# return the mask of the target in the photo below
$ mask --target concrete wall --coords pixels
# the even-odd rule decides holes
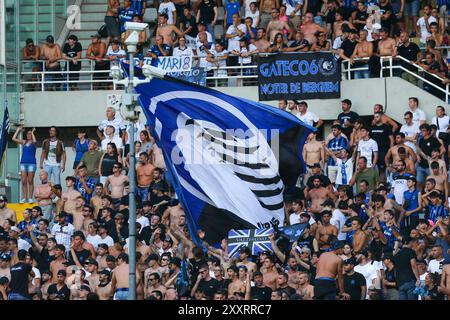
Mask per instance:
[[[24,92],[24,102],[22,106],[22,111],[25,115],[26,127],[47,127],[54,124],[61,127],[96,126],[105,116],[105,111],[108,93],[120,93],[120,91],[73,91],[69,92]],[[398,121],[402,121],[403,113],[407,111],[408,97],[415,96],[419,98],[420,106],[426,113],[429,120],[434,116],[435,106],[444,105],[443,101],[399,78],[392,78],[343,81],[341,87],[341,97],[350,99],[353,103],[353,110],[361,115],[367,115],[372,114],[372,108],[375,103],[379,103],[385,106],[388,114]],[[330,99],[326,100],[308,100],[310,110],[316,113],[324,120],[334,120],[341,111],[339,99]],[[221,92],[253,100],[258,100],[258,87],[230,87],[228,88],[218,88]],[[276,106],[278,101],[268,101],[267,104]]]

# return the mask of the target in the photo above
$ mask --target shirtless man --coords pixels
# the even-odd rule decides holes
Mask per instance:
[[[308,191],[306,198],[307,200],[311,200],[311,206],[310,210],[313,214],[317,215],[323,210],[322,203],[329,198],[334,198],[334,195],[331,194],[328,188],[323,187],[321,181],[319,177],[314,177],[313,182],[313,187],[312,189]]]
[[[332,245],[332,251],[323,253],[321,254],[317,264],[317,267],[314,290],[314,300],[336,300],[336,276],[338,280],[339,297],[340,296],[345,298],[344,292],[343,273],[343,264],[342,259],[338,256],[343,253],[344,242],[340,241],[335,241]]]
[[[329,224],[332,216],[332,212],[328,210],[325,210],[321,212],[321,223],[318,225],[315,236],[319,244],[319,249],[323,251],[328,251],[326,250],[330,248],[330,243],[329,239],[331,235],[332,236],[337,237],[338,233],[338,229],[333,225]]]
[[[432,178],[435,180],[436,184],[435,189],[438,190],[445,195],[445,199],[449,198],[448,197],[448,189],[447,176],[445,175],[441,175],[440,170],[439,164],[437,161],[433,161],[430,165],[431,169],[431,173],[430,174],[427,178]]]
[[[249,247],[242,247],[239,252],[240,253],[239,257],[240,261],[235,265],[238,267],[242,265],[246,267],[249,273],[254,273],[256,270],[257,272],[257,267],[255,263],[249,260],[248,260],[251,254],[251,251]]]
[[[75,228],[75,230],[82,230],[83,226],[84,217],[83,214],[83,207],[85,203],[84,199],[81,195],[74,199],[75,206],[72,212],[69,212],[73,214],[73,224]]]
[[[111,294],[114,294],[114,300],[128,300],[129,284],[129,272],[128,255],[124,253],[120,253],[117,258],[117,266],[112,272]]]
[[[173,41],[173,36],[174,32],[177,36],[181,37],[185,34],[179,30],[175,25],[168,25],[167,22],[168,18],[167,14],[163,13],[158,15],[158,26],[156,32],[156,36],[160,36],[163,37],[163,43],[169,45],[173,47],[178,41]]]
[[[304,15],[303,22],[300,26],[300,30],[304,33],[305,38],[310,44],[315,43],[317,42],[316,34],[321,33],[327,33],[327,30],[319,25],[313,22],[313,18],[314,18],[312,13],[309,12]]]
[[[362,222],[359,217],[354,217],[352,218],[351,227],[353,235],[353,247],[355,254],[359,253],[359,252],[367,247],[368,243],[368,237],[365,231],[362,230]]]
[[[397,47],[395,39],[389,37],[389,33],[387,29],[385,28],[381,28],[380,31],[380,40],[378,44],[378,52],[380,56],[396,56],[397,54]]]
[[[46,43],[42,45],[41,52],[41,60],[46,60],[45,65],[45,71],[60,71],[61,69],[59,60],[63,59],[62,58],[62,52],[60,46],[57,44],[55,44],[54,37],[50,35],[46,37]],[[47,81],[52,79],[57,80],[62,76],[60,74],[56,74],[50,75],[50,74],[45,76],[51,79],[46,79]],[[46,87],[50,90],[55,90],[55,88],[59,88],[60,84],[51,85],[51,84]]]
[[[406,165],[406,172],[415,176],[416,175],[416,171],[415,162],[409,157],[407,155],[406,149],[403,147],[399,147],[398,149],[398,153],[399,159],[404,161]]]
[[[287,22],[285,21],[280,20],[280,10],[277,8],[273,8],[271,11],[272,19],[268,25],[267,28],[267,32],[266,36],[271,44],[272,43],[273,43],[275,36],[279,33],[283,33],[285,29],[288,31],[289,35],[289,39],[291,39],[293,35],[292,32],[291,28]]]
[[[350,59],[350,64],[354,65],[354,59],[357,58],[368,58],[372,57],[373,53],[373,44],[367,40],[368,31],[364,29],[359,31],[359,40],[355,47],[354,51]],[[359,61],[359,64],[367,64],[368,60],[362,60],[364,61]]]
[[[279,8],[280,4],[278,0],[261,0],[260,5],[259,3],[260,19],[260,27],[265,28],[267,28],[268,25],[271,20],[271,13],[273,8]]]
[[[271,256],[267,256],[264,261],[263,266],[260,271],[263,273],[263,282],[266,286],[271,288],[273,291],[277,289],[277,285],[276,282],[278,277],[278,273],[275,266],[274,258]]]
[[[125,185],[128,181],[128,176],[122,174],[122,164],[118,162],[114,164],[113,169],[113,175],[110,175],[107,180],[105,184],[104,191],[105,193],[109,193],[109,185],[111,185],[111,190],[110,194],[113,200],[113,202],[118,202],[124,195]]]
[[[316,163],[320,163],[322,170],[325,162],[325,151],[322,143],[316,140],[316,132],[311,132],[308,137],[308,139],[304,146],[303,151],[303,158],[307,166],[310,168]]]
[[[82,208],[82,214],[83,220],[82,224],[81,231],[83,231],[85,235],[88,235],[88,231],[89,225],[95,221],[93,217],[93,213],[94,209],[91,207],[87,205],[83,205]]]
[[[153,173],[155,170],[155,166],[151,163],[149,163],[149,159],[152,156],[144,152],[140,154],[138,163],[136,165],[137,189],[137,195],[141,198],[142,202],[148,201],[148,192],[150,184],[153,179]]]
[[[65,249],[64,245],[58,244],[55,248],[54,252],[55,252],[54,258],[51,262],[50,265],[50,269],[52,276],[51,282],[53,283],[57,283],[57,274],[59,270],[66,270],[66,267],[64,263],[66,262],[65,256]]]
[[[74,177],[70,176],[65,179],[66,183],[67,191],[62,194],[63,205],[63,209],[62,210],[68,213],[72,213],[73,214],[77,205],[76,202],[77,199],[82,196],[80,192],[74,189],[74,186],[76,182],[76,178]]]
[[[388,165],[400,160],[399,150],[400,148],[404,148],[406,152],[407,157],[410,158],[415,163],[417,159],[417,157],[414,151],[410,147],[405,144],[405,134],[401,132],[397,133],[396,133],[394,138],[395,140],[395,145],[388,150],[385,157],[385,163]]]
[[[23,60],[34,61],[35,61],[39,60],[40,56],[40,50],[39,46],[34,45],[34,43],[32,39],[27,39],[26,41],[26,45],[23,49]],[[41,69],[41,64],[38,62],[30,62],[31,68],[32,68],[32,72],[39,72]],[[37,81],[36,75],[32,75],[32,81]]]
[[[103,196],[103,184],[99,183],[95,184],[94,195],[91,199],[90,202],[90,206],[94,208],[93,216],[95,220],[96,218],[97,220],[99,212],[102,207],[102,201],[101,197]]]
[[[95,35],[91,36],[91,43],[88,47],[86,53],[86,59],[95,61],[94,71],[100,71],[102,70],[107,72],[105,74],[97,73],[94,74],[93,79],[96,80],[100,79],[104,79],[108,77],[108,71],[111,64],[107,61],[105,59],[107,48],[106,44],[101,41],[101,36],[98,34]],[[93,83],[93,89],[95,90],[103,88],[104,83]]]
[[[313,300],[314,296],[314,286],[311,285],[309,279],[309,274],[306,272],[300,272],[299,275],[299,287],[297,291],[297,293],[301,295],[302,296],[302,300]]]
[[[266,40],[266,31],[265,29],[260,27],[257,31],[257,39],[254,43],[259,52],[268,52],[270,47],[270,45],[269,41]]]
[[[16,213],[11,209],[7,207],[7,198],[4,196],[0,196],[0,226],[3,226],[3,223],[8,219],[12,220],[16,225],[17,223]]]
[[[108,270],[103,270],[99,272],[99,283],[95,289],[95,293],[99,296],[99,300],[109,300],[111,296],[111,279],[110,281],[111,274]]]
[[[177,202],[179,203],[174,206],[169,206],[164,212],[162,218],[162,223],[167,224],[165,225],[169,224],[171,229],[175,229],[179,227],[179,220],[181,216],[185,216],[181,203]]]
[[[227,268],[228,277],[232,280],[231,281],[228,286],[228,291],[229,295],[234,295],[235,292],[240,292],[244,293],[246,287],[243,281],[240,280],[238,276],[239,272],[238,273],[238,268],[234,266]]]
[[[50,181],[48,181],[48,174],[45,170],[41,170],[39,176],[41,184],[35,186],[34,196],[42,210],[43,218],[49,221],[53,221],[53,215],[52,211],[53,209],[52,200],[51,195],[52,197],[52,186]]]

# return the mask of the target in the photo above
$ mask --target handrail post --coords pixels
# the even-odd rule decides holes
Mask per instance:
[[[449,100],[449,85],[450,85],[448,82],[446,85],[445,100],[446,105],[448,106]]]
[[[382,56],[380,56],[380,78],[383,78],[383,68],[384,68],[383,64],[384,60]]]
[[[390,73],[390,77],[393,77],[393,56],[390,56],[389,59],[389,65]]]

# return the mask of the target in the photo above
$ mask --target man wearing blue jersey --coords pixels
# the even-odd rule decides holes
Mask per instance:
[[[338,158],[342,149],[348,149],[349,144],[346,136],[342,134],[340,125],[334,124],[332,127],[333,138],[329,140],[329,141],[326,147]],[[339,168],[336,163],[336,162],[332,156],[329,156],[327,161],[328,167],[328,176],[331,182],[334,183],[336,182],[336,178]],[[349,177],[348,181],[351,179]]]
[[[436,191],[432,191],[428,197],[429,202],[428,209],[428,219],[436,223],[436,222],[439,217],[444,218],[449,215],[448,214],[447,209],[442,205],[442,201],[441,198],[440,193]]]
[[[409,235],[409,231],[417,227],[419,220],[419,214],[422,210],[422,198],[421,193],[416,186],[417,182],[414,176],[407,177],[407,184],[408,190],[404,191],[403,198],[403,208],[405,209],[404,218],[400,225],[403,230],[403,227],[407,229]]]
[[[119,8],[118,11],[118,15],[120,23],[120,33],[126,32],[125,27],[125,23],[128,22],[132,22],[133,20],[133,16],[139,14],[132,6],[132,1],[130,0],[125,0],[124,2],[124,6]]]

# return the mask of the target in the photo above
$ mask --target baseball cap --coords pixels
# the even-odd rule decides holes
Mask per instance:
[[[416,177],[412,176],[411,176],[406,179],[409,180],[410,180],[414,182],[418,182],[417,181]]]
[[[98,266],[98,262],[96,260],[92,258],[88,258],[85,262],[85,264],[92,264]]]
[[[91,290],[89,286],[85,285],[81,285],[81,290],[85,290],[86,291],[91,292]]]
[[[96,34],[91,35],[91,38],[96,38],[101,39],[102,38],[100,34],[96,33]]]
[[[102,248],[106,250],[109,248],[107,244],[105,243],[100,243],[99,245],[98,243],[98,248]]]
[[[52,35],[48,35],[46,38],[46,42],[50,43],[54,43],[54,37]]]
[[[67,274],[65,270],[59,270],[57,273],[57,275],[67,276]]]
[[[7,201],[7,200],[6,196],[2,196],[4,195],[0,196],[0,201],[8,202]]]
[[[12,226],[10,229],[10,231],[20,232],[20,231],[16,226]]]
[[[11,258],[8,254],[4,253],[3,252],[0,256],[0,260],[6,261],[10,261],[11,259]]]
[[[302,212],[300,215],[300,217],[305,217],[309,219],[311,218],[310,214],[307,212]]]
[[[29,38],[25,41],[27,46],[29,44],[34,44],[34,43],[33,39]]]
[[[109,276],[111,275],[111,272],[105,269],[101,271],[100,270],[99,274],[103,274]]]

